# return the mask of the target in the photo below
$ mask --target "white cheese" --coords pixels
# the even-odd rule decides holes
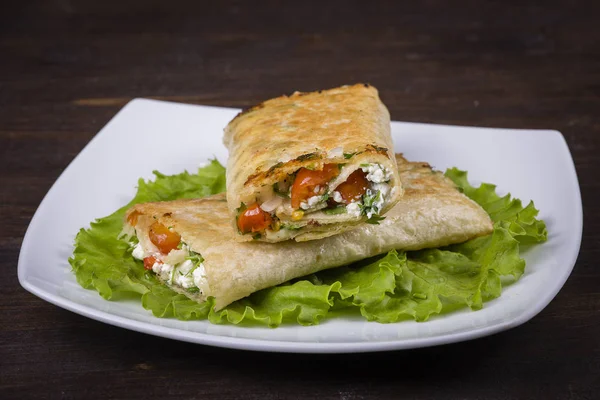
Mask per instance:
[[[173,283],[171,279],[172,274],[174,267],[173,265],[159,262],[155,262],[153,266],[152,265],[152,269],[162,280],[166,280],[169,284]]]
[[[208,283],[205,274],[204,267],[202,263],[194,270],[194,262],[185,258],[191,256],[189,246],[183,244],[181,249],[174,249],[166,256],[154,254],[159,260],[153,264],[152,270],[161,280],[165,281],[170,285],[175,285],[185,289],[197,287],[202,291],[206,290]],[[149,254],[144,249],[141,244],[137,244],[134,248],[132,252],[133,257],[142,260]]]
[[[367,173],[366,179],[370,181],[376,183],[383,183],[389,181],[391,177],[391,172],[387,168],[383,167],[379,164],[369,164],[366,166],[361,168],[363,172]]]
[[[320,202],[322,201],[322,196],[312,196],[305,201],[301,202],[300,206],[303,210],[307,210],[314,207]]]
[[[203,263],[200,263],[200,264],[192,273],[195,286],[199,288],[203,292],[205,292],[208,287],[208,282],[206,276],[206,272]]]
[[[361,203],[359,202],[353,202],[349,204],[348,204],[346,208],[348,214],[353,216],[356,217],[360,217],[361,213],[361,209],[360,207]]]
[[[196,286],[194,282],[193,273],[194,272],[190,273],[195,264],[190,260],[186,260],[178,266],[174,274],[175,281],[174,283],[187,289],[188,288]]]
[[[390,191],[390,185],[386,183],[375,183],[373,184],[372,185],[372,190],[375,192],[380,191],[383,198],[386,198],[388,194]]]
[[[341,195],[338,191],[334,191],[333,194],[333,200],[338,203],[342,203],[343,201],[343,199]]]
[[[134,248],[132,252],[132,256],[137,259],[139,260],[143,260],[145,257],[145,252],[140,242]]]

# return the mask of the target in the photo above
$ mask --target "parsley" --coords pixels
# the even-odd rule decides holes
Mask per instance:
[[[131,237],[127,251],[130,252],[132,252],[139,242],[139,240],[137,236],[132,236],[134,237]]]
[[[353,152],[355,153],[344,153],[343,155],[345,159],[349,159],[353,157],[353,156],[357,154],[357,152]]]
[[[375,225],[379,225],[380,221],[384,220],[385,218],[386,217],[382,217],[376,214],[373,214],[371,218],[367,219],[366,222],[367,223]]]
[[[261,238],[263,236],[259,233],[255,233],[252,237],[253,240],[257,240]]]
[[[323,210],[324,213],[330,215],[334,215],[343,214],[347,212],[346,207],[344,206],[336,206],[338,207]]]
[[[191,251],[189,253],[190,255],[186,257],[186,260],[191,260],[194,266],[194,269],[198,267],[204,260],[202,256],[198,253]]]
[[[197,269],[204,260],[202,256],[198,253],[194,252],[190,250],[189,254],[191,254],[185,258],[188,260],[192,261],[193,265],[193,266],[185,275],[185,276],[189,276],[196,269]]]
[[[191,287],[187,289],[187,292],[190,293],[194,294],[195,293],[199,293],[200,291],[201,290],[197,287]]]
[[[362,215],[372,215],[369,220],[378,215],[381,210],[381,206],[383,202],[382,196],[382,192],[378,190],[374,194],[369,188],[366,193],[362,198],[362,204],[359,205]],[[379,220],[375,219],[373,222],[366,221],[369,223],[378,224]]]

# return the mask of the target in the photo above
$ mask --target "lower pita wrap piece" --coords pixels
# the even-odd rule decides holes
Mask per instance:
[[[365,224],[344,233],[318,240],[299,242],[289,241],[275,244],[259,242],[237,242],[232,228],[225,193],[200,199],[140,204],[131,208],[126,214],[126,228],[134,227],[139,243],[133,251],[133,256],[144,261],[146,268],[151,269],[164,284],[198,302],[214,296],[216,311],[259,290],[277,285],[293,279],[326,269],[344,265],[396,249],[415,250],[453,244],[491,233],[493,226],[488,214],[477,204],[458,191],[454,184],[440,172],[434,172],[428,164],[407,162],[401,155],[396,157],[405,192],[403,199],[390,210],[380,225]]]

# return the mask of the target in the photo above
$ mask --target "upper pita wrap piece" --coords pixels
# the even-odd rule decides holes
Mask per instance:
[[[402,194],[390,132],[390,117],[375,88],[365,83],[309,93],[297,93],[268,100],[239,114],[225,127],[224,142],[229,151],[227,167],[227,198],[231,222],[235,228],[237,241],[259,240],[269,242],[281,242],[292,238],[298,241],[314,240],[338,234],[368,220],[375,221],[395,204]]]
[[[410,163],[398,155],[398,166],[405,190],[404,198],[397,203],[380,225],[365,224],[336,236],[298,243],[291,241],[279,243],[247,243],[234,240],[225,195],[221,194],[199,199],[140,204],[131,208],[126,215],[126,227],[134,226],[139,242],[133,253],[134,257],[140,258],[165,284],[199,302],[213,295],[217,310],[258,290],[277,285],[292,279],[387,252],[394,249],[415,250],[458,243],[492,232],[493,226],[488,214],[476,203],[458,191],[454,184],[440,172],[434,172],[427,163]],[[165,230],[179,236],[170,246],[180,245],[166,255],[152,242],[159,241],[162,248],[169,240]]]

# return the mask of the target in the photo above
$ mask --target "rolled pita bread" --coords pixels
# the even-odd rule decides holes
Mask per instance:
[[[300,241],[314,240],[341,233],[371,218],[383,215],[390,210],[402,195],[401,183],[398,175],[390,131],[390,115],[374,87],[365,83],[309,93],[297,93],[268,100],[239,114],[225,127],[224,142],[229,151],[227,167],[227,198],[231,221],[237,233],[237,240],[277,242],[293,239]]]
[[[134,228],[140,243],[136,249],[138,258],[155,257],[158,261],[151,266],[161,280],[175,290],[199,302],[210,296],[215,298],[215,309],[220,309],[259,290],[319,271],[344,265],[396,249],[415,250],[458,243],[492,232],[493,227],[489,216],[479,205],[464,195],[440,172],[434,172],[427,163],[411,163],[398,155],[397,162],[405,192],[403,197],[378,225],[365,224],[344,233],[322,239],[297,243],[293,241],[272,244],[261,242],[239,242],[234,239],[225,194],[220,194],[201,199],[139,204],[127,211],[126,224]],[[182,249],[173,250],[165,257],[149,239],[150,229],[156,222],[181,235]],[[182,259],[200,256],[201,263],[192,266],[189,260],[183,261],[187,266],[181,267]],[[180,262],[170,270],[163,266]]]

